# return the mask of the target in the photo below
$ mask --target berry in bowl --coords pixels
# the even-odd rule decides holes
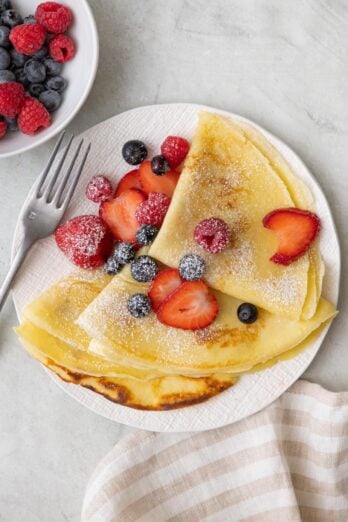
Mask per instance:
[[[90,92],[96,73],[98,61],[98,38],[94,20],[86,0],[63,0],[59,2],[41,2],[37,0],[0,0],[0,158],[20,153],[38,146],[60,132],[78,112]]]

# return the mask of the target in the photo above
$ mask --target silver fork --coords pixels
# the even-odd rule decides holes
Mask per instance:
[[[76,173],[72,176],[71,175],[83,144],[83,138],[79,143],[70,163],[66,166],[66,159],[72,144],[74,136],[71,136],[56,168],[52,169],[53,163],[61,147],[65,135],[64,131],[60,136],[56,144],[46,167],[38,180],[35,184],[21,213],[21,221],[24,233],[22,242],[18,249],[10,269],[0,289],[0,312],[7,297],[15,277],[32,245],[38,240],[51,235],[61,221],[74,193],[89,153],[92,144],[88,145],[82,158],[77,165]]]

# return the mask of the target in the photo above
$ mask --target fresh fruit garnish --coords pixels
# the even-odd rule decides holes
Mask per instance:
[[[166,159],[161,155],[157,155],[156,157],[155,155],[151,161],[151,166],[153,173],[157,175],[157,176],[161,176],[165,174],[166,172],[170,171],[170,166]]]
[[[109,256],[113,246],[113,241],[112,236],[100,217],[92,215],[84,215],[76,217],[61,225],[55,230],[55,239],[58,246],[71,262],[80,267],[86,269],[96,268],[103,265],[108,256]]]
[[[123,145],[122,151],[122,155],[125,161],[131,165],[137,165],[141,163],[146,159],[148,152],[146,146],[142,141],[138,140],[130,140]]]
[[[18,113],[24,101],[25,97],[25,92],[24,88],[21,84],[14,82],[10,82],[1,84],[0,85],[0,114],[6,117],[10,118],[14,118]]]
[[[136,236],[136,243],[141,246],[146,246],[151,244],[157,235],[159,230],[158,229],[158,228],[150,224],[146,224],[148,225],[142,225],[138,230]]]
[[[258,310],[256,306],[250,303],[243,303],[238,307],[237,312],[238,318],[242,323],[247,324],[251,324],[255,322],[257,320],[258,316]]]
[[[6,135],[7,129],[7,123],[4,121],[0,121],[0,139],[1,139]]]
[[[115,275],[120,272],[123,266],[115,257],[116,256],[111,255],[107,260],[105,264],[104,265],[104,270],[107,274],[111,275]]]
[[[147,255],[143,255],[138,257],[132,261],[131,266],[131,274],[134,279],[139,282],[149,282],[153,280],[156,275],[158,271],[158,267],[154,259]]]
[[[18,25],[11,30],[9,37],[10,40],[17,52],[30,56],[34,55],[38,51],[42,48],[46,39],[46,31],[41,25],[37,24],[21,24],[23,25]]]
[[[141,293],[137,293],[132,295],[129,299],[127,304],[129,313],[133,316],[137,318],[142,318],[146,316],[150,313],[151,309],[151,303],[147,295]]]
[[[136,169],[129,172],[122,178],[117,187],[114,197],[118,197],[121,193],[125,191],[125,190],[134,189],[142,190],[142,186],[140,182],[139,173],[138,169]]]
[[[205,261],[199,256],[195,254],[187,254],[180,260],[179,267],[179,271],[182,278],[189,281],[195,281],[201,279],[204,273],[205,269]]]
[[[132,244],[126,242],[122,242],[117,245],[114,251],[114,256],[120,264],[124,265],[131,262],[135,257],[136,252]]]
[[[33,135],[38,131],[45,128],[49,127],[51,123],[51,117],[44,105],[34,98],[30,97],[26,97],[18,115],[18,127],[24,134]]]
[[[153,225],[159,228],[162,223],[168,210],[170,203],[170,198],[164,194],[160,193],[150,193],[147,200],[140,204],[136,211],[136,219],[140,225],[146,224]]]
[[[130,189],[121,193],[121,195],[116,198],[103,202],[100,208],[100,215],[110,229],[116,239],[126,242],[134,243],[139,224],[135,216],[138,206],[145,201],[146,197],[141,191],[134,189]]]
[[[157,313],[158,320],[166,325],[186,330],[195,330],[208,327],[215,319],[218,313],[218,302],[207,286],[203,281],[186,281],[163,302]]]
[[[266,215],[263,220],[264,227],[275,232],[279,240],[279,244],[277,252],[269,259],[273,262],[284,265],[288,265],[295,261],[304,254],[305,254],[319,233],[321,226],[319,217],[315,214],[309,211],[296,208],[285,208],[275,210]]]
[[[230,230],[227,224],[222,219],[212,217],[202,221],[195,227],[194,234],[194,238],[197,244],[212,254],[216,254],[226,249],[230,240]]]
[[[171,198],[173,194],[180,175],[179,173],[174,170],[167,172],[162,176],[158,176],[152,172],[151,163],[150,161],[144,161],[139,168],[139,173],[140,181],[144,191],[148,194],[152,192],[157,192],[162,193],[166,195]]]
[[[75,45],[73,40],[68,36],[64,34],[58,34],[53,37],[49,42],[49,53],[52,59],[53,59],[59,63],[64,63],[74,58],[76,51]]]
[[[161,152],[164,157],[168,162],[172,168],[175,168],[181,164],[187,155],[189,150],[190,146],[189,142],[185,139],[181,137],[177,136],[168,136],[162,144],[161,147]]]
[[[37,22],[45,28],[47,32],[56,34],[63,33],[68,29],[72,22],[72,13],[70,9],[66,6],[55,2],[44,2],[39,5],[36,10],[35,15]]]
[[[55,112],[60,106],[62,102],[62,98],[58,91],[57,92],[53,90],[46,90],[41,93],[38,98],[39,98],[40,104],[41,102],[50,113]]]
[[[112,185],[109,179],[102,175],[95,175],[89,182],[86,188],[86,192],[85,193],[87,198],[92,201],[96,203],[101,203],[107,200],[111,197],[113,190]]]
[[[148,295],[152,303],[153,308],[156,312],[161,305],[173,292],[179,288],[183,281],[177,269],[167,269],[158,273],[155,278],[152,282]]]

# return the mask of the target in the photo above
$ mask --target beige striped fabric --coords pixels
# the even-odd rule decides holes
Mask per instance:
[[[291,389],[266,409],[238,423],[209,432],[168,434],[147,432],[136,432],[125,438],[100,462],[89,483],[84,500],[82,522],[146,522],[181,521],[198,522],[202,521],[295,522],[348,522],[348,393],[332,393],[315,384],[299,380]]]

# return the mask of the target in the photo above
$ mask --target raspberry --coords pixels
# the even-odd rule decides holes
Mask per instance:
[[[7,125],[5,121],[0,121],[0,139],[2,139],[5,135],[7,131]]]
[[[9,38],[17,52],[23,54],[31,56],[33,55],[42,48],[45,42],[46,37],[46,33],[45,29],[41,26],[37,24],[23,24],[15,27],[11,30]]]
[[[86,188],[86,197],[90,200],[96,203],[100,203],[105,201],[109,199],[112,194],[113,190],[112,185],[109,179],[101,175],[97,175],[92,178],[89,182]]]
[[[224,251],[230,242],[230,230],[227,224],[222,219],[211,217],[202,221],[195,227],[194,234],[194,238],[197,244],[210,253],[215,254]]]
[[[113,238],[104,222],[98,216],[92,215],[84,215],[76,217],[61,225],[55,230],[55,239],[58,246],[71,262],[80,267],[86,269],[95,268],[103,265],[105,261],[111,253],[113,245]]]
[[[149,195],[147,200],[140,204],[136,211],[136,218],[139,224],[142,225],[150,224],[159,227],[162,223],[168,210],[171,201],[169,197],[161,193],[153,192],[149,194]]]
[[[60,63],[64,63],[74,58],[76,51],[74,42],[71,38],[62,34],[60,34],[55,36],[50,40],[49,45],[49,51],[51,58]]]
[[[162,144],[161,147],[161,153],[168,162],[172,168],[174,168],[181,164],[185,158],[189,150],[190,146],[189,142],[185,139],[181,137],[175,136],[168,136]]]
[[[25,98],[25,92],[24,88],[20,83],[13,82],[6,83],[0,84],[0,114],[8,118],[14,118],[18,113],[23,102]]]
[[[19,114],[18,119],[18,127],[24,134],[33,135],[42,128],[46,128],[50,126],[51,122],[51,116],[42,103],[35,99],[31,97],[26,97]]]
[[[41,4],[37,7],[35,15],[37,22],[43,26],[48,32],[56,34],[63,33],[68,29],[72,22],[72,14],[71,10],[67,7],[55,2],[46,2]]]

